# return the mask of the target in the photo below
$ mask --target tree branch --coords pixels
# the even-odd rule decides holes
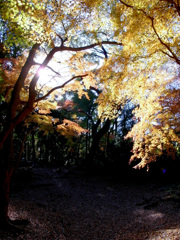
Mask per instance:
[[[119,0],[122,4],[129,8],[131,8],[135,10],[143,12],[147,17],[148,15],[143,9],[137,8],[135,6],[128,4],[121,0]]]
[[[50,66],[46,66],[46,67],[56,74],[60,76],[62,75],[60,73],[56,71],[52,68]],[[41,66],[41,64],[34,61],[34,65],[38,65]]]
[[[93,116],[81,109],[76,110],[80,113],[81,113],[85,114],[88,118],[89,119],[91,120],[94,125],[94,122],[92,117]]]
[[[45,68],[48,64],[56,52],[68,51],[72,51],[76,52],[85,50],[90,49],[96,46],[99,46],[103,44],[117,45],[122,46],[122,43],[118,43],[114,41],[103,41],[97,43],[82,47],[67,47],[62,45],[59,47],[55,47],[50,51],[32,79],[29,88],[29,97],[28,101],[20,113],[15,116],[17,108],[19,104],[20,99],[19,94],[23,86],[25,79],[27,76],[31,67],[32,67],[36,51],[39,47],[40,45],[38,44],[34,45],[30,52],[26,62],[22,69],[22,70],[16,83],[13,91],[10,103],[9,118],[6,125],[4,129],[0,134],[0,150],[3,145],[4,142],[8,136],[19,123],[25,119],[25,118],[33,109],[34,102],[38,102],[46,97],[52,92],[59,88],[61,88],[67,84],[69,82],[78,77],[84,77],[87,75],[77,76],[72,78],[62,85],[53,89],[49,92],[43,97],[38,99],[36,99],[37,94],[36,91],[36,85],[39,78],[39,72],[42,67]]]
[[[17,107],[19,105],[20,101],[20,92],[24,84],[24,82],[29,72],[29,71],[33,64],[33,60],[35,56],[36,51],[39,47],[38,43],[37,45],[36,43],[32,48],[26,61],[25,64],[22,69],[18,79],[16,82],[12,92],[11,100],[10,102],[8,114],[10,119],[12,119],[14,118]]]
[[[176,55],[172,50],[168,44],[163,41],[157,32],[155,27],[154,24],[154,18],[153,18],[149,16],[150,21],[151,19],[152,27],[153,29],[155,34],[162,45],[172,54],[171,58],[175,58],[174,59],[178,65],[180,65],[180,61]],[[170,58],[170,55],[166,53],[166,56],[167,54]]]
[[[162,50],[159,51],[161,52],[169,57],[169,58],[174,59],[174,57],[166,52]]]
[[[49,53],[42,64],[41,65],[41,69],[43,66],[43,68],[47,67],[47,66],[49,62],[52,58],[53,56],[56,52],[69,51],[74,51],[76,52],[90,49],[96,46],[98,46],[104,44],[117,45],[122,46],[122,43],[119,43],[115,41],[102,41],[97,43],[88,45],[83,47],[67,47],[63,45],[62,45],[59,47],[54,47]],[[39,74],[38,74],[40,70],[40,66],[39,69],[37,71],[30,84],[29,91],[29,98],[28,103],[32,108],[32,104],[31,103],[35,101],[36,94],[35,87],[37,82],[39,78]],[[61,86],[60,87],[61,89]]]
[[[87,76],[89,74],[85,74],[83,75],[75,76],[68,80],[66,82],[59,86],[53,88],[46,94],[42,97],[39,98],[34,101],[37,102],[38,102],[44,99],[48,96],[54,91],[58,89],[61,89],[62,88],[70,82],[77,78],[81,78],[82,80],[82,78]]]
[[[61,47],[64,43],[65,42],[67,41],[67,38],[63,39],[57,32],[56,35],[61,41]]]
[[[73,51],[77,52],[78,51],[82,51],[87,50],[93,48],[97,46],[101,46],[103,44],[111,45],[115,45],[122,46],[122,43],[119,43],[115,41],[104,41],[96,43],[81,47],[69,47],[65,46],[55,47],[55,51],[57,52],[60,51]]]
[[[101,91],[98,89],[92,86],[90,86],[90,89],[94,91],[99,95],[102,91]]]

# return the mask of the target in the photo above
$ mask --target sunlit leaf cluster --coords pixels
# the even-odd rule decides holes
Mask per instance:
[[[69,137],[75,136],[79,136],[83,133],[86,133],[87,131],[86,129],[82,128],[79,124],[66,119],[64,119],[62,124],[58,125],[57,126],[57,131],[60,132],[60,133],[68,138]]]

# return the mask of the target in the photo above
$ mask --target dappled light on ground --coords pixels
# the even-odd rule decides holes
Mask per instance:
[[[31,223],[25,227],[25,231],[15,237],[16,240],[25,239],[72,240],[142,240],[147,239],[151,240],[160,239],[177,240],[180,233],[180,226],[179,222],[180,214],[180,208],[179,203],[164,200],[165,193],[163,184],[154,184],[148,183],[144,184],[126,183],[121,183],[119,180],[109,176],[103,177],[92,175],[88,175],[81,171],[71,170],[65,173],[58,174],[55,169],[49,169],[37,168],[33,170],[33,176],[32,181],[27,182],[26,184],[18,183],[11,197],[10,206],[10,217],[13,219],[28,219]],[[14,236],[7,232],[1,234],[0,239],[5,240],[7,239],[14,240]]]
[[[148,211],[143,208],[144,209],[139,209],[134,211],[135,222],[141,224],[145,224],[145,223],[149,225],[151,224],[153,225],[155,223],[157,227],[157,223],[160,223],[163,219],[166,216],[163,213],[154,211],[155,210],[150,210]]]
[[[150,233],[148,238],[146,239],[151,240],[160,240],[164,239],[173,240],[179,240],[180,238],[180,228],[173,228],[175,229],[171,228],[173,229],[169,228],[171,229],[164,229],[160,230]]]

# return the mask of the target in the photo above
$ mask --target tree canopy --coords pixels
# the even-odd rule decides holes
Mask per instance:
[[[50,108],[56,108],[55,99],[55,94],[48,98],[55,90],[63,89],[62,95],[64,91],[78,90],[80,98],[83,94],[88,97],[86,90],[92,87],[102,89],[97,100],[100,120],[116,118],[119,106],[123,106],[129,100],[136,106],[135,113],[136,124],[127,135],[134,143],[132,159],[141,159],[139,167],[143,167],[147,164],[155,160],[165,152],[174,157],[179,140],[179,112],[180,108],[179,101],[179,66],[180,62],[179,55],[179,20],[180,16],[179,1],[172,0],[152,1],[147,0],[141,1],[88,1],[55,0],[39,2],[35,0],[3,1],[1,3],[0,12],[1,20],[1,27],[6,34],[3,40],[4,51],[9,51],[12,45],[20,45],[25,49],[29,49],[29,55],[25,54],[17,59],[11,58],[10,60],[12,67],[10,72],[3,66],[2,76],[3,82],[1,93],[4,99],[9,102],[8,114],[1,133],[1,146],[13,128],[23,120],[35,109],[48,112]],[[61,83],[53,87],[39,87],[38,82],[41,69],[49,69],[55,79]],[[2,66],[8,64],[2,60]],[[65,66],[66,76],[62,70]],[[36,59],[41,59],[39,63]]]

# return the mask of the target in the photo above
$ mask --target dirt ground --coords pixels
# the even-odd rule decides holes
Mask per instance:
[[[123,183],[118,179],[113,177],[92,175],[86,175],[83,171],[62,169],[59,174],[55,168],[32,168],[32,179],[26,182],[19,181],[13,187],[10,201],[9,214],[12,219],[28,219],[29,223],[22,232],[17,234],[6,231],[0,231],[0,240],[14,239],[33,240],[130,240],[159,239],[176,240],[180,239],[180,208],[179,193],[170,186],[166,184],[144,183]]]

